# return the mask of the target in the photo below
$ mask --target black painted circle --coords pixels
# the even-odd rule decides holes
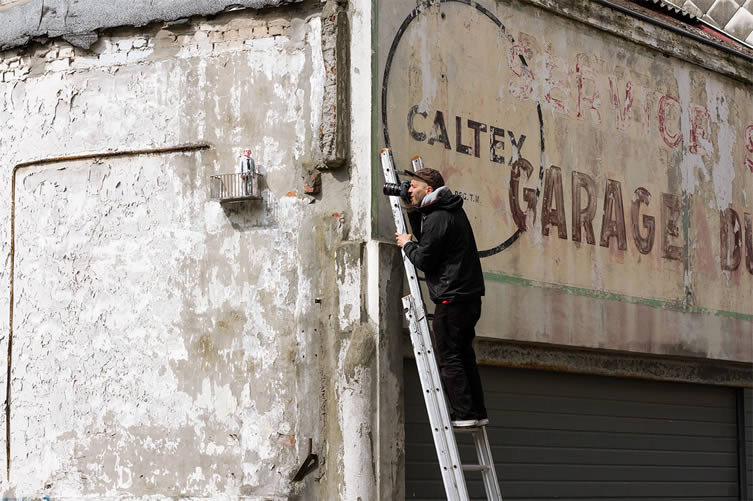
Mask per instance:
[[[426,9],[438,4],[453,2],[473,7],[484,15],[494,23],[511,43],[515,42],[512,36],[508,34],[504,26],[496,16],[484,7],[470,0],[430,0],[422,3],[410,12],[398,29],[390,48],[385,66],[381,96],[382,100],[382,117],[385,147],[390,148],[390,143],[387,122],[387,87],[393,58],[401,39],[411,22]],[[543,162],[545,147],[543,118],[540,103],[537,99],[536,105],[540,128],[541,160],[539,172],[539,182],[536,193],[537,200],[540,194],[544,168]],[[503,251],[517,241],[522,231],[518,228],[511,236],[495,247],[479,251],[479,257],[488,257]],[[527,67],[527,63],[524,57],[519,55],[523,66]]]

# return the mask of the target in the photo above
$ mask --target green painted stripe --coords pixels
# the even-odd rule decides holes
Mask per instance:
[[[753,314],[748,314],[688,305],[678,302],[659,300],[625,295],[612,292],[538,281],[510,275],[490,272],[484,272],[484,278],[490,281],[518,286],[548,289],[564,294],[600,300],[617,301],[625,303],[642,305],[654,308],[689,313],[710,314],[723,317],[753,321]]]
[[[371,216],[371,235],[377,235],[379,231],[379,193],[378,188],[380,163],[378,159],[379,143],[378,137],[379,123],[379,96],[381,95],[379,84],[379,66],[378,61],[379,55],[378,32],[378,15],[379,5],[378,0],[372,0],[371,5],[372,13],[371,39],[372,55],[371,61],[372,83],[371,88],[372,94],[371,107],[372,111],[371,116],[371,162],[372,167],[371,172],[371,198],[370,202]]]

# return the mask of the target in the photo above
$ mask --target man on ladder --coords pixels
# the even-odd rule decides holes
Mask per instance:
[[[462,207],[463,199],[449,190],[439,172],[430,168],[422,168],[414,172],[404,171],[412,177],[409,192],[412,205],[409,209],[409,218],[416,241],[412,240],[413,235],[396,233],[397,243],[414,266],[425,273],[430,297],[436,306],[432,325],[435,337],[441,378],[450,403],[452,426],[458,428],[483,426],[489,423],[479,373],[472,344],[475,334],[474,328],[481,314],[481,297],[485,292],[481,265],[471,225]]]

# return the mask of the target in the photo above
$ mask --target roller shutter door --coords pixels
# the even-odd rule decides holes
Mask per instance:
[[[491,424],[488,429],[504,500],[668,500],[739,500],[736,390],[731,388],[491,367],[481,367]],[[406,499],[445,499],[414,360],[405,360]],[[472,499],[485,499],[480,477],[471,473],[467,475]],[[463,461],[473,462],[475,453],[465,433],[459,436]]]
[[[746,458],[745,465],[747,472],[747,496],[748,500],[753,501],[753,389],[745,389],[743,392],[743,399],[744,403],[743,408],[744,423],[745,443],[745,450]]]

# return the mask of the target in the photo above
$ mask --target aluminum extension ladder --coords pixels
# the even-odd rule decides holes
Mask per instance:
[[[486,426],[453,429],[435,357],[418,278],[414,266],[402,252],[403,262],[407,275],[411,294],[402,298],[405,314],[408,321],[411,339],[438,458],[448,501],[469,501],[469,497],[463,471],[476,471],[481,472],[487,498],[491,501],[502,501],[487,433]],[[469,465],[461,465],[455,432],[464,432],[472,435],[479,464]],[[399,183],[390,149],[386,148],[380,152],[380,159],[386,183]],[[389,196],[391,208],[398,233],[408,233],[399,196]],[[421,157],[415,157],[411,163],[414,171],[422,167]]]

